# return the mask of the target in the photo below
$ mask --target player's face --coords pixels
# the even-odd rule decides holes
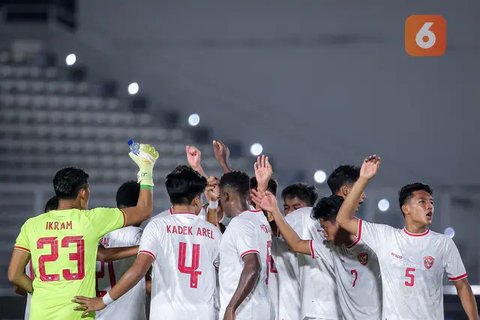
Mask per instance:
[[[406,209],[405,213],[409,216],[412,221],[425,226],[428,226],[432,223],[434,210],[434,206],[433,197],[427,192],[423,190],[419,190],[413,192],[412,196],[406,205]]]
[[[286,197],[284,201],[284,214],[287,215],[292,212],[298,209],[309,206],[304,202],[297,197]]]
[[[339,230],[339,226],[337,222],[333,220],[333,222],[328,220],[320,219],[320,223],[327,241],[329,241],[334,242],[338,231]]]

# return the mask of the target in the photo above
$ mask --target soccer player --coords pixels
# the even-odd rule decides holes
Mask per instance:
[[[300,313],[297,319],[341,319],[341,313],[335,280],[332,260],[318,259],[314,259],[308,255],[301,254],[297,255],[297,267],[291,261],[291,257],[286,252],[284,261],[291,267],[287,277],[279,275],[280,278],[289,279],[285,283],[287,287],[281,290],[285,292],[293,292],[297,290],[293,278],[298,273],[297,277],[300,293]],[[302,239],[310,240],[314,240],[319,243],[325,241],[320,224],[320,223],[311,217],[312,208],[317,197],[314,187],[303,184],[295,184],[286,188],[282,194],[284,201],[284,212],[287,214],[285,218],[286,221]],[[282,309],[289,314],[291,318],[285,317],[285,319],[291,319],[294,315],[292,312],[298,308],[293,304],[294,300],[290,298],[290,301],[280,302],[280,309],[284,304],[290,307]],[[277,269],[281,268],[281,260],[277,258]],[[282,252],[286,251],[286,247],[284,243]],[[285,293],[281,293],[280,298],[285,297]]]
[[[220,289],[220,319],[228,320],[235,319],[241,320],[245,319],[252,320],[268,320],[273,318],[267,285],[268,285],[268,273],[267,264],[270,260],[269,249],[271,242],[271,231],[268,221],[261,210],[251,210],[249,204],[249,176],[243,172],[233,171],[223,175],[220,181],[220,200],[225,214],[232,218],[223,236],[220,247],[220,267],[219,271]]]
[[[33,294],[31,302],[30,319],[68,319],[81,319],[82,313],[73,310],[74,304],[71,300],[76,294],[93,295],[95,291],[95,262],[100,238],[107,233],[124,226],[137,224],[149,218],[152,210],[153,167],[159,153],[149,145],[141,144],[139,154],[129,154],[139,167],[138,178],[142,187],[136,207],[122,209],[114,208],[99,208],[88,210],[89,191],[88,176],[83,170],[71,167],[60,170],[53,179],[54,190],[58,199],[58,208],[30,219],[25,222],[16,241],[8,271],[8,278],[14,284]],[[33,282],[24,273],[25,266],[31,257],[35,278]],[[89,314],[88,318],[93,318],[93,314]]]
[[[27,297],[26,305],[25,310],[25,315],[24,319],[27,320],[30,318],[30,306],[31,302],[32,294],[22,289],[21,289],[16,293],[23,295],[26,293]],[[49,199],[45,205],[45,207],[44,212],[48,212],[52,210],[56,210],[58,206],[58,199],[55,195]],[[32,268],[31,260],[30,260],[27,265],[25,269],[25,274],[33,281],[34,277],[33,266]]]
[[[354,217],[358,203],[368,183],[377,173],[382,159],[374,155],[366,158],[362,165],[359,178],[346,198],[341,207],[336,218],[341,227],[349,232],[365,243],[377,254],[382,274],[383,298],[383,319],[443,319],[443,275],[446,270],[449,279],[455,286],[463,307],[469,319],[478,319],[478,312],[474,296],[467,279],[467,274],[459,253],[452,239],[444,235],[432,231],[428,228],[432,222],[434,210],[434,205],[431,188],[427,185],[420,183],[406,185],[399,191],[399,204],[405,220],[405,228],[397,229],[387,225],[370,223]]]
[[[344,230],[340,229],[335,219],[343,199],[338,195],[322,198],[312,210],[312,217],[320,222],[325,233],[327,241],[317,242],[317,240],[302,240],[288,224],[283,219],[275,199],[272,194],[267,194],[261,204],[262,208],[272,213],[283,236],[292,250],[299,253],[310,255],[314,258],[319,258],[328,262],[333,261],[333,268],[335,272],[335,278],[339,294],[340,304],[344,319],[351,320],[359,319],[372,320],[381,319],[381,289],[379,276],[380,270],[376,256],[368,246],[358,242]],[[252,197],[257,203],[261,201],[261,196]]]
[[[214,299],[216,276],[216,269],[218,265],[219,249],[221,235],[216,227],[198,217],[202,205],[201,196],[207,184],[206,179],[188,166],[178,166],[167,176],[165,184],[172,206],[168,211],[153,218],[146,227],[142,236],[139,253],[134,263],[115,286],[102,298],[96,298],[76,297],[76,301],[81,304],[81,308],[86,308],[85,312],[102,309],[119,298],[143,278],[153,264],[153,268],[150,319],[165,319],[169,320],[180,319],[215,319]]]
[[[123,319],[139,320],[146,319],[145,308],[146,287],[145,278],[143,278],[130,290],[123,296],[101,311],[96,312],[96,319]],[[114,261],[105,262],[97,261],[96,284],[96,289],[97,297],[103,297],[116,283],[134,262],[136,258],[132,257],[131,258]],[[106,248],[129,247],[139,245],[142,234],[142,230],[138,225],[118,229],[107,234],[101,239],[102,245]],[[121,209],[135,206],[137,202],[140,191],[140,185],[135,181],[129,181],[122,184],[117,191],[116,196],[116,201],[117,207]]]

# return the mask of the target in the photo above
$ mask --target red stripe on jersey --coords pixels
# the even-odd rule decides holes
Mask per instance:
[[[361,240],[362,230],[363,225],[363,221],[362,219],[358,219],[357,230],[357,238],[356,243],[355,241],[353,245],[351,245],[352,247],[356,244]]]
[[[468,275],[469,274],[465,273],[461,275],[456,277],[449,277],[448,280],[451,281],[457,281],[468,277]]]
[[[419,237],[427,235],[430,231],[430,229],[426,229],[424,232],[420,233],[412,233],[407,230],[406,229],[405,227],[404,229],[403,229],[406,234],[413,237]]]
[[[150,255],[155,261],[156,257],[152,252],[151,252],[147,250],[140,250],[137,255],[142,253],[145,254]]]
[[[252,253],[260,254],[258,250],[248,250],[244,252],[239,256],[242,258],[246,255]]]
[[[311,257],[315,259],[315,254],[314,249],[313,240],[309,240],[309,245]]]
[[[347,248],[351,248],[358,244],[358,243],[360,240],[360,238],[357,238],[353,243],[347,246]]]
[[[126,214],[124,210],[122,209],[120,209],[122,213],[123,217],[123,227],[125,227],[127,222]]]
[[[20,250],[30,253],[30,250],[26,248],[19,246],[15,245],[14,248]]]

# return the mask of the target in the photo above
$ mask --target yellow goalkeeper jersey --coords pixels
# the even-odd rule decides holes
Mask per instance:
[[[31,302],[30,320],[38,320],[59,319],[66,320],[81,319],[82,312],[73,310],[78,305],[71,301],[77,295],[95,297],[95,276],[96,258],[99,240],[104,235],[116,229],[123,227],[125,223],[125,214],[120,209],[112,208],[97,208],[90,210],[80,210],[76,209],[64,210],[53,210],[27,220],[23,225],[15,244],[15,249],[30,252],[35,277],[33,283],[34,290]],[[91,319],[95,318],[92,314]]]

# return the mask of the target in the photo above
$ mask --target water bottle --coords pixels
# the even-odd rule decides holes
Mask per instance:
[[[137,155],[139,155],[140,151],[140,144],[132,139],[131,138],[128,142],[129,147],[132,152]]]

